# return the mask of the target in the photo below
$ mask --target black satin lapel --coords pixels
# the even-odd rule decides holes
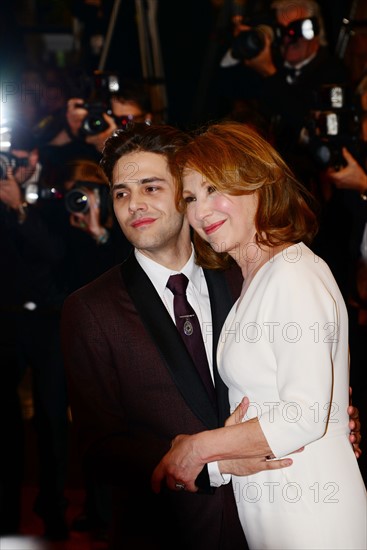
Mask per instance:
[[[216,357],[217,347],[221,330],[224,324],[226,318],[234,302],[230,289],[223,272],[219,272],[211,270],[204,270],[209,292],[211,307],[213,334],[213,370],[216,389],[219,415],[221,424],[223,424],[229,414],[230,410],[228,396],[228,389],[218,373]]]
[[[141,318],[143,323],[155,342],[163,357],[166,365],[183,397],[190,408],[199,419],[209,428],[214,428],[218,426],[218,418],[217,413],[210,399],[187,350],[177,330],[175,325],[147,275],[139,265],[134,255],[133,253],[121,266],[122,276],[125,282],[127,290]]]

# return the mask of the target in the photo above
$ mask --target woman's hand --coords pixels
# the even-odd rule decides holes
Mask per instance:
[[[198,455],[194,444],[196,440],[195,438],[200,437],[200,433],[198,436],[179,435],[171,442],[171,448],[154,470],[152,478],[152,487],[154,492],[158,493],[161,488],[161,484],[164,480],[168,488],[172,490],[180,490],[180,483],[184,486],[185,490],[193,492],[197,492],[198,488],[195,484],[196,479],[205,464]],[[241,422],[247,411],[249,404],[249,398],[245,397],[226,421],[225,426],[232,426]],[[179,484],[178,488],[175,483]]]
[[[249,475],[263,470],[278,469],[292,465],[292,459],[271,460],[273,455],[261,456],[247,456],[242,459],[245,449],[239,451],[237,447],[238,439],[242,436],[234,427],[243,423],[244,417],[250,404],[248,398],[244,397],[241,402],[225,423],[225,428],[218,430],[204,432],[190,436],[186,435],[177,436],[173,441],[170,451],[165,455],[153,472],[152,481],[152,490],[157,493],[161,490],[161,484],[164,480],[168,488],[172,490],[185,490],[191,492],[197,492],[198,488],[195,484],[195,480],[205,464],[212,460],[205,460],[199,452],[199,448],[206,449],[209,457],[218,454],[213,451],[221,441],[224,450],[219,453],[224,457],[218,462],[221,472],[230,474]],[[259,448],[263,447],[269,449],[267,445],[262,444]],[[254,449],[251,442],[251,454]],[[217,434],[215,441],[212,436]],[[254,418],[247,423],[254,422]],[[233,452],[235,458],[230,457]]]
[[[290,466],[292,463],[291,459],[272,460],[273,454],[266,457],[259,457],[228,460],[222,460],[218,462],[219,468],[222,474],[231,474],[240,476],[251,475],[266,470],[272,470],[279,469]],[[248,409],[250,402],[246,395],[231,415],[226,421],[224,426],[230,426],[241,423],[243,421]]]

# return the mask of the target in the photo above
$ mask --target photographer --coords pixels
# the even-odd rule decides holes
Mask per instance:
[[[64,202],[69,215],[69,225],[66,231],[67,251],[66,261],[68,288],[69,293],[85,285],[127,257],[132,248],[116,223],[112,207],[108,181],[97,162],[81,159],[73,162],[67,179],[64,183]],[[108,487],[90,479],[88,472],[84,472],[85,492],[85,499],[83,510],[72,520],[71,531],[90,531],[94,539],[105,538],[110,518],[110,492]]]
[[[366,270],[364,266],[367,261],[367,233],[366,229],[367,215],[367,176],[366,172],[367,162],[367,119],[366,115],[367,79],[363,85],[363,79],[355,89],[350,102],[354,105],[354,110],[357,116],[358,124],[353,132],[344,130],[341,135],[329,136],[325,142],[329,149],[338,152],[338,162],[331,163],[323,167],[320,174],[320,183],[322,206],[322,223],[316,244],[322,256],[327,259],[338,280],[346,301],[366,304],[366,291],[361,289],[362,277],[366,280]]]
[[[69,99],[63,117],[62,129],[50,137],[47,128],[38,131],[40,144],[39,151],[46,179],[54,185],[62,186],[67,178],[72,163],[82,159],[98,163],[101,156],[101,152],[105,139],[110,136],[117,127],[123,127],[130,121],[143,121],[149,124],[152,119],[149,96],[143,83],[130,79],[121,80],[115,73],[101,73],[96,71],[93,76],[91,90],[83,97],[74,97]]]
[[[275,15],[275,25],[258,25],[257,31],[259,38],[258,48],[237,52],[237,71],[244,71],[244,89],[249,68],[261,78],[258,88],[259,108],[269,121],[276,146],[299,176],[308,187],[313,187],[312,179],[317,178],[317,167],[309,167],[310,161],[300,143],[302,130],[314,105],[315,94],[323,84],[348,82],[347,72],[342,62],[330,54],[328,49],[319,5],[314,0],[274,0],[271,5]],[[245,32],[256,30],[241,22],[236,24],[234,31],[234,45],[243,44],[246,37]],[[229,69],[222,68],[222,73]]]
[[[39,490],[35,504],[35,511],[44,520],[45,536],[54,540],[65,540],[69,534],[65,520],[66,501],[64,495],[64,488],[67,466],[67,450],[68,430],[66,384],[59,342],[59,327],[60,311],[65,295],[65,283],[63,273],[63,266],[66,250],[63,234],[62,214],[54,201],[29,205],[25,200],[28,187],[41,183],[41,167],[38,161],[38,152],[31,133],[25,128],[12,129],[10,156],[2,155],[2,167],[8,166],[0,182],[0,225],[1,237],[0,244],[2,263],[1,277],[2,289],[1,311],[4,324],[9,321],[8,336],[14,347],[2,368],[3,375],[13,379],[18,385],[27,368],[31,369],[33,390],[34,424],[37,436],[39,465]],[[24,458],[19,456],[19,448],[23,443],[18,441],[18,450],[3,453],[11,463],[22,462]],[[2,477],[8,473],[3,467]],[[11,373],[9,369],[14,369],[16,373]],[[9,419],[10,426],[14,419]]]
[[[72,162],[70,175],[64,184],[66,209],[69,213],[69,227],[67,233],[67,249],[68,287],[70,292],[88,283],[114,265],[122,261],[128,254],[131,248],[115,221],[110,195],[108,182],[98,164],[92,161],[82,159]]]
[[[358,307],[365,311],[367,307],[367,177],[366,169],[367,165],[366,147],[367,141],[367,120],[365,108],[365,103],[367,99],[367,93],[365,90],[359,97],[361,112],[360,143],[357,159],[346,147],[342,147],[343,166],[335,168],[331,166],[326,169],[323,179],[323,190],[328,209],[334,222],[334,228],[340,221],[340,212],[349,214],[349,223],[346,230],[349,236],[348,243],[348,251],[350,259],[346,269],[349,276],[346,278],[348,298]],[[340,258],[340,250],[338,256],[341,265],[345,265],[345,257]],[[367,324],[367,314],[363,311],[359,313],[365,317],[364,324]],[[341,205],[340,209],[335,211],[335,204]]]
[[[66,118],[66,129],[54,138],[50,144],[61,145],[71,141],[82,142],[92,147],[99,153],[101,152],[105,141],[115,129],[123,127],[130,121],[152,123],[151,107],[149,95],[143,83],[132,79],[120,79],[117,74],[100,73],[96,70],[94,77],[96,82],[88,100],[81,98],[70,98],[67,103]]]
[[[351,378],[357,403],[365,403],[367,398],[366,387],[364,380],[367,351],[367,175],[366,171],[367,165],[367,119],[366,115],[367,99],[367,79],[365,79],[364,88],[361,94],[357,86],[357,96],[360,95],[361,115],[361,144],[358,159],[353,156],[347,148],[343,147],[342,152],[345,163],[339,170],[329,167],[326,171],[324,181],[324,189],[328,199],[326,207],[328,216],[333,233],[327,235],[326,243],[337,241],[332,258],[342,274],[345,282],[344,293],[346,297],[350,323],[350,346],[352,362]],[[367,460],[364,456],[361,461],[362,468],[367,472]],[[366,422],[362,421],[362,437],[366,436]]]
[[[360,140],[361,158],[357,161],[346,147],[343,147],[342,152],[345,162],[345,166],[339,170],[328,169],[328,175],[330,179],[336,187],[358,191],[361,195],[362,200],[366,201],[367,181],[367,175],[365,170],[367,159],[367,74],[364,74],[356,87],[355,94],[360,116]],[[364,168],[362,165],[364,161]]]

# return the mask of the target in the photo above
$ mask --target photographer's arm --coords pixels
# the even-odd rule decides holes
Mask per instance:
[[[65,115],[65,128],[63,129],[50,140],[49,144],[56,146],[61,146],[71,142],[73,139],[78,138],[83,119],[84,119],[87,114],[87,110],[79,106],[84,103],[84,100],[80,98],[72,98],[68,100],[67,107]]]
[[[3,180],[0,180],[0,201],[4,204],[11,210],[15,211],[17,214],[19,223],[23,223],[25,221],[27,213],[27,205],[24,200],[23,194],[19,185],[17,181],[15,180],[12,169],[9,167],[7,170],[7,179]]]
[[[80,98],[72,98],[68,100],[66,115],[66,120],[70,134],[76,138],[80,137],[80,131],[84,120],[88,114],[88,111],[82,105],[84,104],[84,100]],[[105,141],[117,128],[113,118],[104,113],[103,116],[105,120],[108,124],[108,128],[104,131],[97,134],[85,136],[84,139],[85,143],[92,145],[100,152],[102,151]]]
[[[80,106],[84,104],[84,100],[80,98],[70,98],[67,104],[66,119],[68,126],[70,134],[74,136],[74,137],[78,137],[83,121],[89,112],[84,108]]]
[[[327,174],[330,180],[335,184],[336,188],[354,190],[362,194],[367,193],[367,175],[363,168],[346,148],[343,146],[342,153],[347,165],[338,171],[332,168],[328,168]]]

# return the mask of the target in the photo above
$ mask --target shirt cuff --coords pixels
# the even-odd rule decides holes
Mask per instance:
[[[213,487],[220,487],[220,486],[228,484],[231,480],[231,474],[223,474],[220,472],[218,462],[216,461],[217,462],[212,462],[207,464],[209,477],[210,481],[210,485]]]

